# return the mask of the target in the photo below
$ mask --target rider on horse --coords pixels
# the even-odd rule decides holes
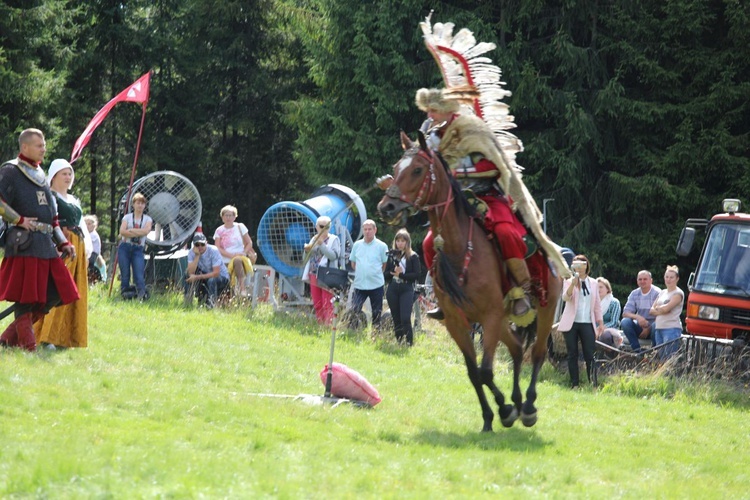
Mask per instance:
[[[511,319],[520,326],[528,325],[534,320],[535,312],[531,304],[531,275],[525,259],[528,249],[523,237],[528,233],[516,214],[508,190],[511,174],[508,166],[496,142],[495,136],[481,118],[468,114],[459,114],[459,101],[444,98],[442,89],[420,89],[416,95],[416,105],[428,114],[428,119],[422,128],[428,135],[427,144],[445,159],[453,175],[465,189],[471,191],[480,211],[484,216],[484,227],[496,239],[513,283],[506,295],[512,300]],[[431,268],[435,252],[434,236],[430,230],[423,243],[423,250],[427,267]],[[431,316],[441,319],[442,313],[439,309],[431,311]]]

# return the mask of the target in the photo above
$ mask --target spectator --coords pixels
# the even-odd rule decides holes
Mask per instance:
[[[603,311],[604,330],[602,334],[598,336],[598,340],[613,347],[619,347],[622,343],[622,336],[619,329],[620,324],[621,308],[619,300],[613,296],[610,281],[603,277],[598,277],[596,280],[598,284],[598,293],[600,298],[602,313]]]
[[[654,324],[655,318],[650,312],[651,307],[657,298],[661,290],[657,287],[652,285],[652,276],[650,272],[646,270],[641,270],[637,276],[638,287],[630,293],[623,311],[621,324],[621,328],[630,345],[631,349],[636,352],[640,352],[641,348],[639,340],[649,338],[654,330]]]
[[[124,297],[129,297],[131,269],[138,299],[143,301],[146,297],[145,276],[145,258],[144,253],[146,237],[151,230],[153,221],[150,216],[144,213],[148,201],[142,193],[135,193],[132,199],[132,212],[127,214],[123,217],[119,233],[121,240],[118,250],[118,259],[121,271],[121,292]]]
[[[68,192],[75,179],[73,167],[64,159],[56,159],[51,163],[47,177],[47,182],[56,200],[59,224],[65,236],[76,249],[76,259],[68,259],[66,266],[76,284],[79,294],[79,300],[53,309],[49,314],[39,319],[34,325],[37,344],[51,350],[60,348],[87,347],[88,329],[87,322],[88,262],[87,255],[92,253],[92,243],[87,230],[83,224],[80,201]]]
[[[391,312],[396,340],[400,343],[405,341],[408,346],[413,346],[413,330],[411,318],[414,301],[414,285],[421,273],[419,255],[411,249],[411,237],[406,229],[400,229],[395,235],[385,270],[385,278],[389,283],[386,293],[387,301]]]
[[[106,267],[106,263],[102,255],[101,248],[101,240],[97,231],[98,227],[98,220],[97,215],[85,215],[83,218],[90,236],[92,244],[92,252],[88,262],[89,285],[100,281],[106,281],[107,277]]]
[[[680,317],[684,300],[684,292],[677,285],[679,278],[679,270],[677,266],[667,266],[664,276],[666,289],[660,291],[657,298],[649,312],[655,317],[655,324],[654,347],[666,343],[669,344],[659,349],[660,360],[665,360],[672,356],[678,349],[680,344],[676,341],[682,336],[682,325]]]
[[[379,328],[382,310],[382,305],[384,293],[384,273],[388,250],[387,244],[376,238],[377,228],[375,222],[368,218],[363,224],[362,229],[364,234],[364,238],[355,242],[351,250],[350,259],[354,272],[352,310],[356,313],[360,313],[365,300],[369,298],[372,310],[372,323],[374,328]]]
[[[253,243],[246,226],[242,223],[234,222],[238,214],[237,208],[231,205],[227,205],[221,209],[220,214],[224,224],[215,230],[213,238],[229,273],[232,287],[242,297],[247,297],[246,282],[246,276],[253,274],[253,266],[257,259],[257,255],[253,248]]]
[[[219,296],[223,293],[230,281],[227,268],[217,247],[213,245],[208,245],[206,237],[203,233],[197,233],[193,236],[191,249],[188,253],[185,286],[185,304],[190,305],[194,296],[198,297],[199,303],[211,309],[215,306]]]
[[[304,251],[309,256],[303,272],[302,280],[309,283],[312,301],[318,323],[327,325],[331,323],[334,314],[332,301],[334,296],[325,288],[318,286],[317,272],[320,267],[332,266],[338,268],[342,268],[342,252],[341,243],[338,237],[330,232],[332,222],[329,216],[319,216],[316,222],[316,234],[304,247]]]
[[[58,253],[76,260],[76,248],[68,242],[59,226],[56,205],[40,165],[46,152],[46,145],[43,133],[37,129],[25,129],[19,136],[19,154],[17,158],[6,162],[0,167],[0,213],[5,221],[12,225],[7,230],[4,257],[0,266],[0,301],[15,302],[14,319],[0,336],[0,347],[18,347],[31,351],[36,351],[36,341],[32,325],[59,304],[69,304],[79,299],[79,294],[75,284]]]
[[[558,327],[558,331],[562,332],[566,343],[568,358],[568,366],[572,388],[579,387],[578,342],[580,341],[589,382],[591,382],[591,372],[593,363],[595,340],[604,330],[603,318],[599,294],[594,292],[597,288],[597,281],[589,276],[590,268],[590,262],[586,256],[579,254],[574,259],[571,267],[574,272],[573,277],[565,280],[563,286],[563,298],[565,305]]]

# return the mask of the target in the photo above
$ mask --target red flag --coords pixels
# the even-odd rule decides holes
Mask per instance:
[[[150,72],[148,72],[112,99],[102,108],[97,113],[89,123],[82,134],[77,140],[74,146],[71,156],[70,163],[74,163],[79,157],[83,149],[89,141],[94,131],[102,122],[113,107],[119,102],[133,102],[147,104],[149,97]]]

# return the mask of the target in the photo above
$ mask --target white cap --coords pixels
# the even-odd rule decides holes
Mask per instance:
[[[71,164],[67,160],[63,159],[54,159],[49,168],[48,173],[46,178],[47,184],[51,186],[51,181],[58,172],[66,168],[70,168],[72,172],[72,179],[69,188],[72,188],[75,177],[75,173]]]

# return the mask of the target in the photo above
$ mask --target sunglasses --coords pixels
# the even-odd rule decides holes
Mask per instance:
[[[206,245],[206,243],[194,243],[194,246],[199,247],[207,246]]]
[[[328,225],[326,224],[320,224],[316,226],[319,228],[324,229],[328,227]]]

